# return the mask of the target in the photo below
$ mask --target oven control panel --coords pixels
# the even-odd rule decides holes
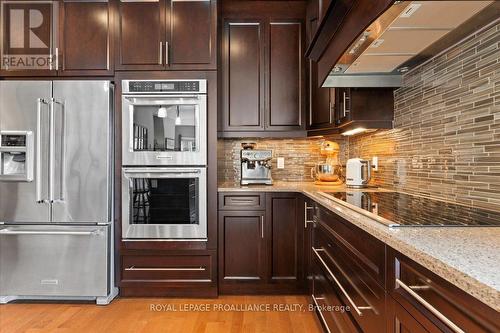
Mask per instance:
[[[169,81],[142,81],[128,81],[128,92],[135,93],[141,93],[176,92],[180,93],[185,92],[196,93],[203,92],[200,89],[200,80],[196,80],[176,81],[173,80]]]

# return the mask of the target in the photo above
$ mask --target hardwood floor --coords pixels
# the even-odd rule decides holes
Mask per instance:
[[[25,333],[54,332],[61,333],[96,332],[114,332],[147,333],[166,332],[170,333],[181,332],[202,332],[211,333],[234,332],[257,333],[299,332],[310,333],[321,332],[321,327],[314,313],[308,310],[306,296],[222,296],[217,299],[196,299],[134,298],[121,298],[106,306],[97,306],[93,304],[71,303],[56,304],[46,303],[21,303],[0,305],[0,333],[21,332]],[[278,306],[288,306],[290,311],[279,311]],[[270,310],[268,311],[241,311],[250,307],[256,310]],[[189,311],[189,307],[198,307],[198,311]],[[210,311],[203,311],[203,307],[210,309]]]

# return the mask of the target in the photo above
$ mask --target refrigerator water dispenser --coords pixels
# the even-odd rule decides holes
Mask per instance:
[[[33,181],[34,163],[33,140],[33,133],[30,131],[0,131],[0,181],[12,181],[29,182]]]

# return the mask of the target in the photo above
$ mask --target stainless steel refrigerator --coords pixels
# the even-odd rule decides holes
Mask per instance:
[[[112,229],[113,155],[112,115],[113,111],[113,85],[108,81],[0,81],[0,304],[17,299],[95,299],[98,304],[108,304],[117,293],[113,277],[113,233]]]

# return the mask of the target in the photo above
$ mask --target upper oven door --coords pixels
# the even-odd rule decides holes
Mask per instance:
[[[123,168],[122,179],[122,239],[187,239],[206,240],[207,234],[207,219],[206,168],[186,167],[188,168]]]
[[[123,165],[138,166],[206,166],[206,136],[207,98],[206,94],[194,94],[190,95],[182,94],[164,94],[162,95],[123,95],[122,102]]]

